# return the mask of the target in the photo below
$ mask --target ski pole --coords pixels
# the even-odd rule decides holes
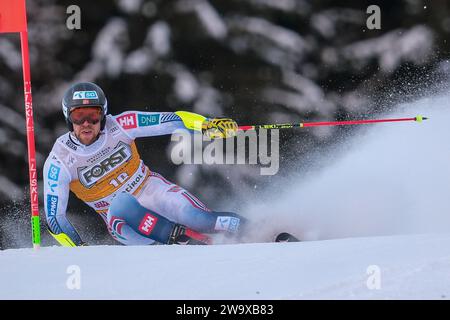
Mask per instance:
[[[243,131],[261,129],[278,129],[301,128],[306,127],[329,126],[350,125],[369,124],[373,123],[390,122],[412,121],[419,122],[429,119],[420,115],[412,118],[406,118],[384,119],[362,120],[337,121],[327,122],[314,122],[294,123],[276,124],[256,125],[242,126],[238,126],[238,129]]]

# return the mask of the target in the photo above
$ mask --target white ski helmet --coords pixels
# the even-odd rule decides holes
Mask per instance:
[[[68,89],[64,95],[62,102],[62,108],[65,119],[70,131],[73,131],[73,125],[71,121],[69,116],[71,111],[76,108],[85,107],[92,107],[94,106],[101,107],[103,115],[101,123],[101,130],[103,130],[106,122],[106,116],[108,111],[107,104],[107,100],[103,91],[99,86],[93,83],[89,82],[81,82],[73,85]]]

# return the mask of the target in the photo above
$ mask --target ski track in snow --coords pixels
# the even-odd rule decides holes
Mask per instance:
[[[255,243],[208,246],[157,246],[141,247],[99,246],[75,248],[46,247],[35,253],[31,248],[0,251],[0,299],[256,299],[448,299],[450,295],[450,150],[449,146],[450,128],[449,95],[441,95],[401,106],[387,117],[408,117],[420,114],[431,118],[421,124],[415,123],[378,124],[365,127],[357,138],[339,144],[331,154],[318,156],[310,162],[320,162],[322,156],[327,162],[322,169],[309,172],[299,172],[290,180],[277,183],[243,211],[252,221],[258,221],[258,233],[250,236],[248,242],[262,242],[277,231],[289,231],[308,241],[300,243]],[[67,268],[72,265],[79,266],[81,271],[81,290],[69,290],[66,285],[68,277]],[[380,271],[380,290],[370,290],[367,285],[369,266],[377,266]]]

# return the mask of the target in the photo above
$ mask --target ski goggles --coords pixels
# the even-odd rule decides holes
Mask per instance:
[[[72,111],[71,112],[69,116],[70,121],[74,124],[77,125],[81,125],[86,121],[90,124],[94,125],[101,121],[103,117],[102,111],[100,107],[84,107],[80,108],[77,108]]]

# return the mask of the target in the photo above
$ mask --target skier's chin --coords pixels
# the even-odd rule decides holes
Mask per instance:
[[[93,130],[88,130],[90,131],[84,131],[80,132],[79,136],[77,137],[80,142],[85,145],[89,145],[93,143],[95,140],[95,134]]]

